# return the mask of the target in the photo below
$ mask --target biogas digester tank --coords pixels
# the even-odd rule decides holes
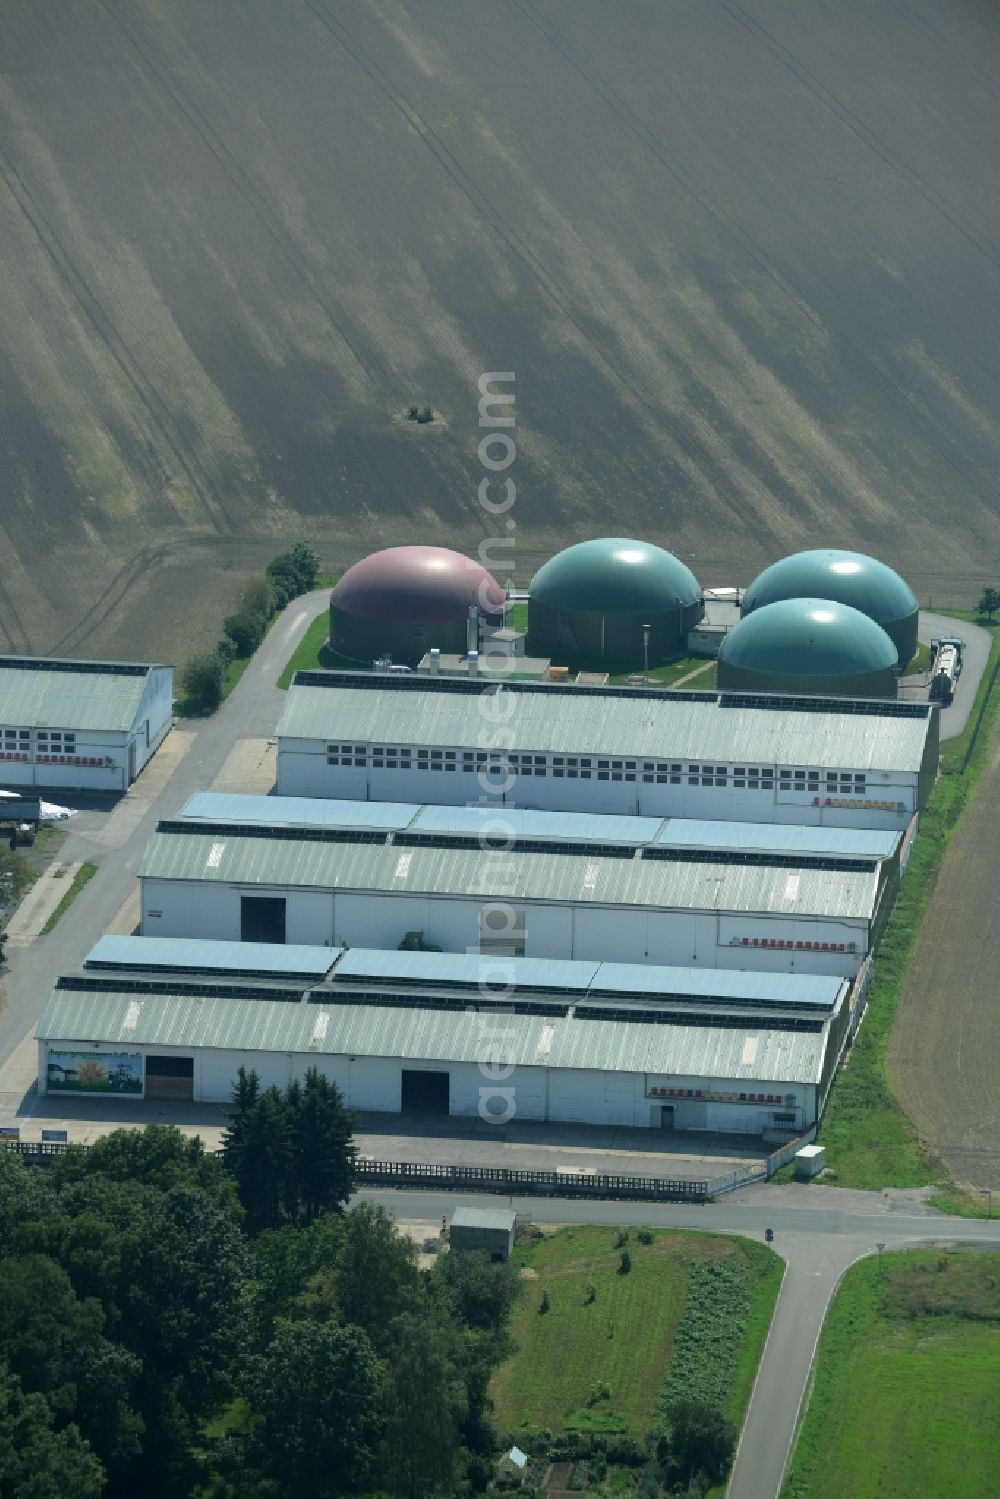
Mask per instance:
[[[528,652],[572,663],[642,664],[644,657],[643,625],[650,626],[648,656],[650,665],[677,654],[685,645],[688,632],[703,616],[702,588],[686,565],[668,551],[643,541],[621,538],[601,538],[570,546],[545,563],[532,579],[529,602]]]
[[[745,616],[724,638],[718,656],[717,686],[723,691],[877,698],[896,698],[898,657],[896,647],[884,629],[855,608],[822,598],[792,598],[765,605]]]

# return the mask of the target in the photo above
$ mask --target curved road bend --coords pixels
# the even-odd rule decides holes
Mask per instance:
[[[923,1243],[972,1243],[1000,1250],[1000,1220],[960,1220],[902,1199],[830,1187],[788,1186],[746,1189],[706,1206],[529,1198],[507,1199],[515,1211],[548,1224],[650,1225],[730,1233],[761,1239],[766,1226],[775,1230],[774,1248],[786,1261],[786,1271],[748,1407],[727,1492],[727,1499],[777,1499],[795,1435],[798,1417],[823,1321],[841,1276],[854,1261],[873,1252],[881,1241],[891,1250]],[[386,1190],[364,1192],[364,1198],[381,1203],[399,1218],[437,1223],[457,1205],[497,1206],[496,1196]]]
[[[68,824],[68,835],[60,856],[65,862],[90,859],[98,865],[97,873],[61,918],[56,932],[23,948],[11,948],[8,953],[9,967],[2,980],[7,995],[0,1011],[0,1066],[33,1029],[53,985],[61,973],[77,971],[99,934],[104,932],[134,889],[138,865],[156,820],[176,813],[192,793],[211,786],[237,739],[273,737],[286,694],[275,686],[276,680],[311,621],[328,605],[329,589],[322,589],[293,600],[267,634],[235,689],[216,714],[206,719],[182,721],[177,728],[193,732],[193,742],[120,847],[113,849]],[[144,795],[142,775],[133,788],[138,800]]]

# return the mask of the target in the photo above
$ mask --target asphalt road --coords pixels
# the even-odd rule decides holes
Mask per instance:
[[[953,704],[942,709],[940,735],[942,741],[956,737],[965,729],[980,681],[987,664],[992,644],[992,636],[985,630],[969,622],[932,612],[920,611],[918,633],[920,641],[928,643],[933,639],[952,637],[960,638],[965,642],[963,668]]]
[[[195,739],[164,787],[151,799],[122,846],[111,850],[96,836],[102,820],[85,813],[81,832],[71,823],[60,857],[62,861],[92,860],[99,870],[61,918],[56,930],[26,947],[8,950],[9,967],[3,979],[5,1002],[0,1010],[0,1065],[34,1027],[54,983],[62,973],[77,971],[97,938],[106,929],[134,888],[138,866],[156,819],[176,813],[192,793],[210,787],[237,739],[272,737],[286,696],[274,683],[309,624],[327,606],[329,594],[324,588],[294,601],[272,627],[233,692],[217,713],[205,719],[182,721],[177,728],[194,731]],[[130,794],[141,802],[145,794],[141,775]]]
[[[506,1199],[513,1210],[545,1223],[643,1224],[730,1233],[762,1239],[766,1226],[774,1229],[774,1245],[787,1267],[747,1412],[727,1492],[727,1499],[774,1499],[779,1494],[820,1332],[831,1299],[847,1267],[882,1244],[891,1249],[926,1243],[964,1242],[1000,1249],[1000,1220],[960,1220],[922,1206],[907,1194],[880,1195],[830,1188],[791,1185],[744,1191],[707,1206],[521,1198]],[[453,1212],[456,1205],[497,1207],[497,1197],[442,1193],[383,1191],[363,1194],[369,1200],[381,1203],[400,1219],[437,1221]]]

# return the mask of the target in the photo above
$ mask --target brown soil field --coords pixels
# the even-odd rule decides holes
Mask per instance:
[[[515,578],[522,583],[556,546],[606,532],[642,535],[681,553],[706,585],[741,580],[783,552],[810,545],[860,545],[902,569],[927,602],[963,601],[1000,575],[998,388],[1000,384],[1000,198],[995,189],[1000,21],[994,7],[966,0],[943,14],[933,0],[761,0],[751,8],[734,0],[497,0],[50,0],[3,0],[0,81],[0,649],[174,657],[215,629],[242,575],[299,533],[313,537],[330,571],[382,544],[435,540],[473,549],[490,529],[478,502],[478,374],[513,369],[517,377]],[[444,421],[419,429],[398,419],[409,402],[432,404]]]
[[[1000,844],[996,830],[996,811],[1000,798],[1000,734],[994,735],[990,762],[950,842],[911,960],[889,1047],[888,1072],[894,1092],[934,1156],[942,1160],[959,1184],[970,1189],[1000,1188],[1000,920],[996,917],[1000,884]]]

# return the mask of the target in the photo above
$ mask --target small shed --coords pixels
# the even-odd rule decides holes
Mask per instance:
[[[453,1252],[483,1251],[489,1254],[491,1260],[495,1262],[507,1262],[513,1249],[516,1216],[512,1211],[501,1209],[483,1209],[458,1207],[453,1214],[450,1232],[450,1244]]]
[[[795,1163],[795,1176],[800,1179],[810,1179],[821,1173],[825,1167],[825,1148],[817,1145],[807,1145],[796,1152],[794,1159]]]

